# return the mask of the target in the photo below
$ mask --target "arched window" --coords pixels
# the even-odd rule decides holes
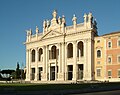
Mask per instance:
[[[108,48],[111,48],[112,46],[112,42],[110,40],[108,43]]]
[[[52,46],[51,51],[51,57],[52,59],[56,59],[56,46]]]
[[[35,50],[32,50],[32,62],[35,62]]]
[[[97,50],[97,58],[100,58],[101,56],[101,51],[99,50]]]
[[[43,61],[42,60],[43,49],[41,47],[39,50],[39,61]]]
[[[80,41],[79,43],[78,41],[77,50],[77,57],[81,57],[84,56],[84,46],[82,41]]]
[[[71,43],[69,43],[67,47],[67,58],[72,58],[73,56],[73,44]]]

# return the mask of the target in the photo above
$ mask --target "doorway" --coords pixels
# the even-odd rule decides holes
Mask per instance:
[[[43,69],[42,67],[39,67],[39,80],[41,80],[42,73]]]
[[[73,65],[68,65],[68,80],[72,80],[73,76]]]
[[[55,66],[51,66],[50,69],[50,80],[55,80]]]
[[[34,80],[35,78],[35,68],[32,68],[31,80]]]
[[[78,79],[83,79],[83,64],[79,64],[78,67]]]

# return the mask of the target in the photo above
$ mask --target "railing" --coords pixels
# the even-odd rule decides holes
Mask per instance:
[[[49,63],[57,63],[55,62],[59,59],[49,59]]]
[[[77,24],[77,27],[83,27],[84,25],[84,23],[79,23],[81,24]]]
[[[84,60],[84,57],[77,57],[77,61],[82,62],[84,62],[85,58]]]
[[[73,29],[73,26],[67,26],[66,29],[67,30]]]
[[[71,58],[67,58],[67,63],[70,63],[74,61],[72,56]]]
[[[36,37],[35,33],[33,36],[32,34],[32,38]]]

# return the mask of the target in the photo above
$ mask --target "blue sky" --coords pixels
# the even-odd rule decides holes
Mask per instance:
[[[16,63],[19,62],[20,64],[24,63],[25,65],[25,47],[23,44],[24,41],[25,43],[26,35],[25,30],[30,29],[30,28],[34,31],[35,31],[35,27],[38,26],[40,31],[42,31],[42,23],[44,19],[51,19],[53,10],[56,9],[58,13],[59,16],[65,15],[66,19],[67,25],[71,25],[72,23],[72,18],[73,14],[76,14],[78,22],[78,23],[83,22],[83,17],[84,13],[87,13],[92,12],[95,19],[96,18],[97,19],[99,36],[100,35],[115,31],[120,31],[120,0],[0,0],[0,69],[15,69],[16,67]]]

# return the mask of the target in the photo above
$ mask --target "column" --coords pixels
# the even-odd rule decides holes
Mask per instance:
[[[61,73],[62,72],[61,63],[61,43],[59,43],[58,46],[59,51],[58,60],[58,67],[59,65],[58,69],[59,69],[58,73]]]
[[[87,44],[88,42],[86,38],[84,41],[84,64],[83,69],[84,67],[83,72],[83,80],[86,80],[87,76],[87,72],[88,72],[87,68],[87,64],[88,60],[87,62],[88,58],[87,56],[89,55],[87,55],[88,51],[88,47]]]
[[[64,64],[64,68],[65,70],[64,69],[65,73],[65,80],[69,79],[67,78],[68,76],[67,72],[68,74],[67,67],[67,43],[64,43],[64,50],[65,48],[64,52],[65,50],[64,55],[64,61],[65,59]]]
[[[76,81],[77,79],[77,44],[75,40],[73,43],[73,61],[74,59],[73,68],[73,79],[72,80]]]
[[[29,76],[29,50],[26,50],[26,79],[24,80],[28,81],[30,77]]]
[[[46,81],[47,80],[46,77],[47,79],[46,72],[46,46],[43,46],[42,50],[43,48],[43,70],[42,74],[41,81]]]
[[[48,61],[49,57],[49,50],[47,45],[46,47],[46,80],[45,78],[46,82],[49,78],[48,79],[49,75],[49,70],[48,63],[49,59]]]
[[[62,46],[62,67],[61,65],[62,71],[62,77],[64,81],[65,79],[65,43],[63,41]]]
[[[38,79],[38,74],[39,76],[38,71],[38,49],[36,47],[35,52],[35,81],[39,80]]]
[[[29,61],[28,65],[29,64],[28,66],[30,67],[28,67],[29,71],[28,69],[29,75],[29,80],[31,80],[31,50],[29,50],[28,54],[29,58],[28,56]]]
[[[47,73],[46,72],[46,48],[47,47],[43,46],[43,74]]]
[[[92,73],[92,67],[91,63],[92,65],[92,61],[91,48],[92,50],[91,45],[91,39],[86,39],[85,42],[85,48],[84,46],[85,50],[85,60],[84,73],[84,80],[91,80],[92,79],[92,75],[91,77]]]
[[[88,56],[88,62],[87,67],[88,65],[87,69],[88,67],[88,72],[87,76],[88,74],[87,78],[88,80],[92,80],[92,68],[93,64],[92,66],[93,62],[92,50],[93,48],[94,50],[94,46],[92,49],[92,40],[90,37],[88,40],[88,49],[89,47]]]
[[[58,46],[59,50],[58,63],[58,80],[62,80],[63,75],[62,72],[62,59],[61,61],[62,57],[61,59],[62,56],[61,51],[62,51],[61,47],[61,43],[59,43]]]
[[[57,62],[56,60],[55,67],[55,80],[57,81],[58,76],[57,73]]]

